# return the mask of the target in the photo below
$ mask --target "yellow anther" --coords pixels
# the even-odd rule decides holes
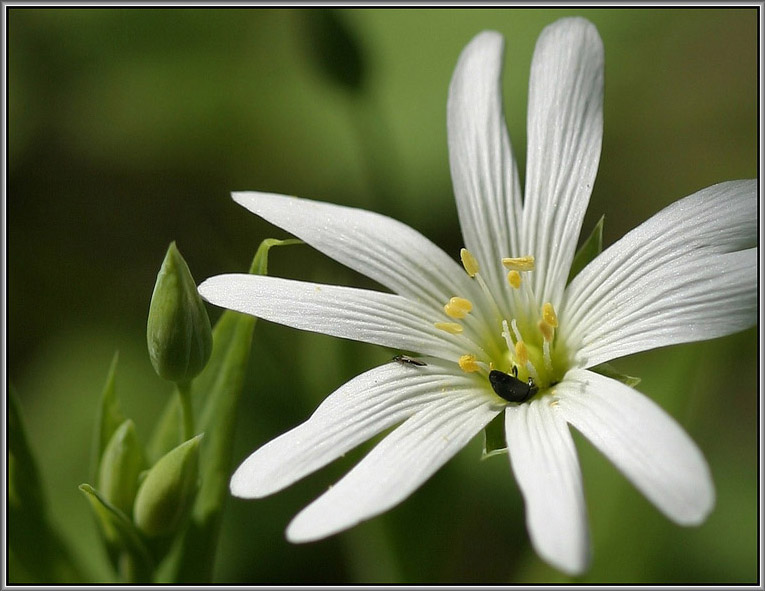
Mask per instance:
[[[525,367],[529,359],[527,347],[523,341],[518,341],[515,345],[515,350],[516,356],[520,365]]]
[[[462,332],[463,328],[460,324],[456,323],[446,322],[438,322],[433,325],[438,329],[442,330],[451,334],[458,334]]]
[[[463,266],[470,277],[474,277],[479,271],[479,264],[475,258],[466,248],[462,248],[460,252],[460,256]]]
[[[542,310],[542,317],[545,322],[554,328],[558,328],[558,320],[553,306],[549,301],[543,305]]]
[[[521,275],[517,270],[513,269],[513,270],[509,271],[507,275],[507,279],[509,283],[512,287],[516,289],[520,288],[521,282]]]
[[[465,372],[469,373],[476,372],[480,370],[480,368],[476,361],[476,356],[471,354],[466,354],[459,357],[458,363],[461,369]]]
[[[464,318],[472,309],[472,303],[467,299],[459,297],[452,297],[448,303],[444,306],[444,310],[447,315],[453,318],[458,319]]]
[[[538,327],[543,336],[544,340],[548,342],[552,342],[554,335],[554,328],[544,320],[539,320]]]
[[[508,270],[523,271],[532,271],[535,267],[535,258],[531,255],[514,258],[503,258],[502,263]]]

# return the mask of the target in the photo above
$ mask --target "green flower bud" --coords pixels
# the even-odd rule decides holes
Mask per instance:
[[[150,307],[147,328],[147,339],[150,358],[156,371],[162,378],[180,383],[188,382],[201,372],[209,359],[212,348],[212,335],[210,321],[187,264],[173,242],[169,247],[156,281]]]
[[[138,491],[133,508],[134,521],[139,530],[151,538],[174,532],[181,523],[191,506],[195,497],[198,485],[199,444],[203,434],[199,434],[170,451],[164,456],[149,470]]]
[[[136,435],[133,420],[127,419],[119,426],[110,439],[105,449],[100,462],[98,480],[98,489],[106,500],[129,516],[138,488],[138,478],[145,465],[144,455]]]

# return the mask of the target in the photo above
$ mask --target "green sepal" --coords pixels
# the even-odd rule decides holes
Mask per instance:
[[[574,256],[568,277],[567,284],[588,264],[602,252],[603,240],[603,236],[604,216],[601,216],[591,233]]]
[[[79,488],[88,500],[104,538],[112,562],[126,582],[150,582],[154,566],[150,553],[136,527],[125,514],[105,499],[98,491],[88,484],[81,484]]]
[[[624,384],[634,388],[641,382],[641,378],[627,375],[619,372],[611,365],[608,363],[604,363],[588,369],[589,370],[610,378],[614,379]]]
[[[15,389],[9,384],[7,395],[7,513],[6,520],[8,550],[12,560],[8,562],[7,580],[8,584],[43,584],[80,583],[88,581],[69,548],[50,519],[48,506],[38,465],[29,443],[18,398]]]
[[[229,496],[228,486],[231,475],[231,464],[237,409],[247,372],[256,317],[228,310],[222,314],[213,331],[213,352],[209,363],[203,372],[192,384],[192,398],[199,421],[199,428],[207,434],[200,452],[200,488],[193,509],[189,525],[164,566],[161,580],[179,583],[211,582],[223,507]],[[250,267],[249,274],[267,275],[268,257],[271,247],[304,243],[297,239],[266,239],[261,242]]]
[[[98,489],[105,499],[128,516],[132,513],[132,507],[139,485],[139,476],[146,466],[145,457],[137,437],[133,421],[127,418],[114,433],[105,450],[100,463],[98,483]]]
[[[504,426],[505,420],[505,413],[504,410],[492,419],[492,420],[484,429],[484,445],[481,457],[482,460],[492,456],[506,453],[507,449]]]
[[[161,268],[158,274],[151,301],[147,325],[147,343],[151,362],[160,377],[178,383],[187,383],[201,372],[209,359],[212,347],[211,327],[208,315],[188,266],[173,241],[169,246]]]
[[[262,241],[257,250],[249,270],[249,274],[268,275],[268,257],[270,249],[275,246],[301,245],[305,243],[299,239],[275,239],[269,238]]]
[[[126,419],[120,408],[119,402],[116,393],[116,374],[119,354],[115,351],[102,393],[96,417],[91,454],[91,478],[94,482],[98,477],[101,459],[108,443],[116,430]]]
[[[192,504],[198,488],[199,470],[199,445],[203,435],[199,434],[173,449],[164,456],[151,468],[141,483],[136,496],[133,508],[134,521],[139,530],[148,537],[166,536],[178,530]]]

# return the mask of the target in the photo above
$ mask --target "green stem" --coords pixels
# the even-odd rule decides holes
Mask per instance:
[[[181,413],[182,425],[183,441],[187,441],[193,437],[194,437],[194,419],[191,398],[191,390],[190,381],[181,383],[177,383],[177,387],[181,406]]]

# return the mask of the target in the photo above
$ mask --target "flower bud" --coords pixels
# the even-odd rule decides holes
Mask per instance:
[[[129,419],[123,422],[112,435],[104,451],[99,466],[98,489],[107,501],[127,515],[130,514],[138,487],[139,474],[145,467],[144,456],[136,435],[133,421]]]
[[[212,348],[212,336],[210,320],[187,265],[173,241],[169,247],[156,281],[150,307],[147,328],[147,339],[150,358],[156,371],[162,378],[179,383],[188,382],[201,372],[209,359]]]
[[[164,456],[149,470],[138,491],[133,508],[134,521],[139,530],[151,538],[174,532],[181,523],[191,506],[196,494],[198,482],[199,445],[202,433],[176,447]]]

